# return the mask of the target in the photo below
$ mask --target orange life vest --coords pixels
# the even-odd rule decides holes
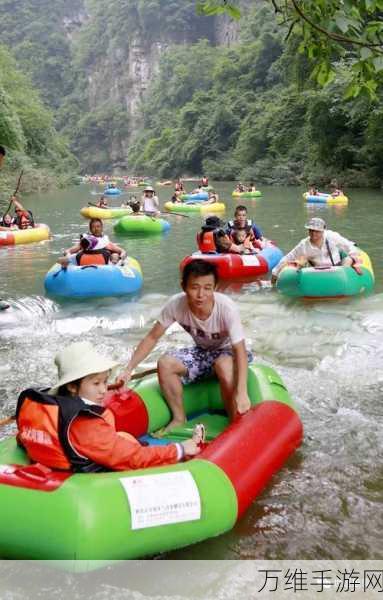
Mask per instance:
[[[102,406],[94,405],[87,405],[81,398],[72,396],[64,397],[47,395],[47,390],[26,389],[22,392],[18,399],[16,414],[18,429],[17,439],[19,444],[24,447],[28,455],[32,461],[38,462],[55,469],[67,470],[71,469],[78,472],[95,472],[105,470],[103,466],[98,465],[86,457],[79,454],[70,443],[69,430],[74,419],[81,414],[88,417],[101,418],[104,412],[110,412]]]
[[[76,261],[79,266],[94,265],[104,265],[109,263],[110,256],[110,252],[105,248],[98,250],[81,251],[76,254]]]
[[[210,230],[211,231],[206,231],[198,232],[196,238],[197,243],[198,247],[201,252],[206,253],[216,252],[216,246],[214,238],[214,231]]]

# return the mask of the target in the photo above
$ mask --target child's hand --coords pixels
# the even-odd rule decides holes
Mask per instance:
[[[117,384],[120,386],[127,384],[130,381],[132,374],[130,369],[125,369],[122,373],[118,375],[116,379],[115,384]]]
[[[200,451],[200,449],[196,442],[192,439],[190,439],[183,442],[182,443],[185,453],[186,456],[193,456],[197,455]]]

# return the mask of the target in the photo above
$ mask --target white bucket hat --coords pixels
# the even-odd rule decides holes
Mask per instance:
[[[305,228],[309,230],[322,231],[326,230],[326,225],[325,221],[321,218],[317,217],[313,217],[306,223]]]
[[[60,386],[77,380],[89,375],[106,371],[116,368],[120,364],[98,353],[90,342],[76,342],[66,347],[56,355],[54,361],[58,370],[58,382],[47,392],[52,395],[57,395]]]
[[[146,191],[152,192],[154,193],[155,191],[153,187],[149,185],[145,187],[144,192],[148,192]]]

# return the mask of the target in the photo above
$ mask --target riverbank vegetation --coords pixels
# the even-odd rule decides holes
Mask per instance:
[[[344,96],[352,81],[352,66],[346,58],[337,60],[335,76],[322,88],[310,75],[312,67],[307,57],[299,52],[300,41],[298,37],[287,45],[269,3],[258,3],[239,23],[241,31],[240,44],[229,48],[214,48],[203,40],[191,48],[172,47],[163,58],[158,78],[153,83],[143,110],[143,126],[130,155],[137,169],[158,172],[164,177],[183,172],[198,173],[206,172],[216,179],[240,178],[266,182],[296,184],[313,180],[321,184],[335,177],[352,186],[380,186],[383,178],[380,156],[382,141],[381,131],[382,97],[373,98],[363,93],[346,100]]]
[[[11,123],[8,142],[0,136],[0,142],[11,147],[7,169],[17,169],[20,164],[48,179],[63,180],[77,168],[76,156],[82,172],[110,172],[115,166],[126,165],[129,172],[143,172],[163,177],[206,172],[214,179],[242,179],[268,183],[291,184],[314,181],[320,186],[335,177],[348,186],[382,186],[383,174],[381,163],[383,98],[380,85],[382,56],[372,46],[380,25],[372,19],[383,0],[368,0],[368,14],[357,7],[364,2],[344,2],[337,13],[329,0],[304,3],[310,19],[334,36],[365,36],[367,45],[352,50],[349,43],[320,38],[320,32],[302,19],[294,20],[294,2],[234,0],[228,3],[223,0],[77,0],[21,0],[10,11],[8,0],[0,0],[0,40],[10,48],[17,62],[3,48],[2,55],[9,79],[0,74],[0,99],[4,122]],[[146,82],[141,106],[135,96],[135,114],[130,113],[130,57],[133,52],[149,51],[153,44],[160,46],[162,56],[157,76]],[[217,31],[229,25],[221,16],[198,17],[196,7],[222,10],[229,5],[237,16],[238,5],[242,16],[233,25],[239,29],[239,42],[226,46],[217,44]],[[290,12],[280,15],[274,8],[280,6]],[[21,98],[31,98],[27,109]],[[21,80],[21,71],[29,75]]]
[[[80,164],[69,149],[68,141],[56,131],[54,113],[68,85],[69,77],[67,71],[70,65],[64,45],[55,32],[47,28],[45,16],[50,7],[48,2],[40,2],[38,8],[41,14],[36,14],[36,3],[28,2],[15,3],[10,11],[9,5],[2,0],[0,4],[0,59],[0,143],[7,148],[7,159],[0,178],[0,191],[8,194],[14,186],[16,174],[23,168],[22,191],[45,190],[58,186],[62,187],[75,180]]]

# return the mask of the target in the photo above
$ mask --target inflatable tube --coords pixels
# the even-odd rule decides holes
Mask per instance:
[[[23,244],[43,241],[49,239],[50,235],[50,231],[48,226],[44,224],[36,224],[35,228],[30,228],[22,230],[18,229],[0,230],[0,246]]]
[[[279,248],[272,244],[256,254],[236,254],[232,253],[222,254],[218,253],[210,254],[205,254],[200,252],[196,252],[189,256],[184,258],[180,265],[181,272],[186,265],[194,259],[201,259],[212,264],[216,265],[219,279],[223,280],[244,279],[248,279],[255,278],[268,273],[277,265],[283,256],[283,254]]]
[[[330,204],[348,204],[348,197],[343,195],[335,197],[331,196],[331,194],[323,194],[311,195],[307,192],[303,194],[303,198],[309,203]]]
[[[168,201],[170,202],[165,203],[164,207],[167,211],[172,212],[179,212],[183,213],[192,212],[204,214],[209,213],[224,212],[226,207],[224,203],[219,203],[205,204],[201,203],[191,204],[179,203],[175,203]]]
[[[294,297],[315,298],[333,298],[358,295],[364,293],[368,293],[372,291],[374,286],[374,274],[369,256],[365,252],[361,252],[362,265],[361,265],[362,275],[358,275],[352,267],[346,266],[333,266],[326,268],[317,268],[311,267],[298,269],[294,266],[286,266],[280,273],[277,280],[277,289],[286,296]]]
[[[234,191],[232,192],[232,196],[238,198],[253,198],[260,197],[262,196],[262,192],[258,190],[257,191],[249,192],[240,192]]]
[[[208,200],[208,192],[202,192],[191,194],[181,194],[180,199],[185,202],[189,201],[194,202],[200,202]]]
[[[120,218],[126,215],[131,214],[132,210],[130,207],[124,208],[119,207],[113,208],[107,208],[105,209],[97,207],[89,206],[90,207],[85,207],[80,210],[80,214],[84,217],[89,219],[93,218],[108,219],[115,219]]]
[[[119,195],[123,192],[118,188],[106,188],[103,193],[105,194],[103,195],[110,195],[108,196],[115,195]]]
[[[139,264],[134,258],[126,257],[124,266],[119,266],[111,264],[105,265],[89,265],[83,266],[69,265],[67,269],[62,269],[60,265],[56,264],[50,269],[45,277],[44,283],[47,293],[55,296],[71,298],[81,298],[119,296],[135,293],[141,289],[143,281],[141,269]]]
[[[171,224],[164,219],[151,217],[144,215],[139,215],[137,216],[126,216],[120,219],[114,226],[114,231],[118,234],[126,235],[133,234],[145,234],[147,235],[164,233],[170,230]]]
[[[210,379],[184,387],[184,402],[189,421],[172,432],[167,439],[155,440],[146,434],[168,424],[170,413],[155,378],[143,380],[131,391],[109,393],[106,402],[115,415],[117,430],[144,437],[147,443],[167,443],[188,438],[196,423],[203,422],[207,432],[207,442],[199,455],[191,460],[173,465],[131,471],[88,474],[61,472],[30,465],[25,453],[12,436],[0,443],[0,509],[2,517],[1,554],[3,559],[38,559],[84,561],[65,565],[67,569],[79,571],[100,567],[113,560],[138,558],[155,555],[192,544],[229,531],[302,441],[302,423],[282,381],[276,372],[268,366],[250,365],[248,372],[248,392],[253,407],[247,413],[230,425],[222,412],[221,395],[217,379]]]
[[[214,186],[209,185],[207,186],[202,186],[202,191],[207,192],[214,191]]]

